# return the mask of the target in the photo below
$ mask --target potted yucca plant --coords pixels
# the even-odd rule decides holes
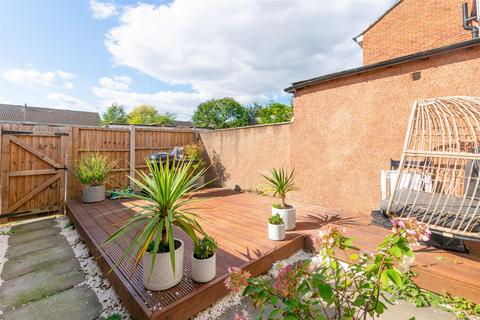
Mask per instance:
[[[191,143],[193,144],[189,144],[184,147],[184,154],[185,158],[186,158],[193,161],[194,162],[193,169],[196,171],[200,170],[206,167],[206,164],[202,157],[202,153],[204,149],[203,145],[199,143]],[[197,180],[195,184],[196,186],[200,187],[204,187],[205,185],[206,178],[205,177],[205,171],[204,174],[200,175]]]
[[[88,203],[103,201],[105,198],[105,183],[109,172],[113,169],[116,164],[116,161],[108,161],[107,157],[99,154],[100,153],[94,153],[88,155],[80,160],[75,166],[75,175],[79,181],[83,186],[82,201]]]
[[[168,289],[179,283],[183,276],[184,246],[183,241],[175,237],[173,226],[183,229],[196,245],[198,238],[196,232],[205,235],[203,230],[196,220],[196,216],[192,213],[187,211],[187,206],[193,201],[187,194],[198,189],[194,185],[198,177],[203,174],[205,169],[197,171],[192,170],[193,162],[174,163],[171,167],[168,157],[166,163],[159,165],[146,161],[148,172],[137,171],[138,179],[129,177],[132,182],[140,189],[141,193],[127,194],[132,198],[144,200],[145,204],[138,205],[139,211],[105,241],[105,246],[132,231],[136,234],[126,247],[125,252],[116,263],[120,264],[126,256],[130,255],[131,259],[135,259],[134,268],[143,260],[143,283],[147,289],[155,291]]]
[[[194,246],[194,251],[192,255],[192,277],[194,281],[202,283],[207,282],[211,280],[215,277],[216,273],[216,251],[218,246],[215,240],[209,236],[205,236],[205,237],[197,242]]]
[[[270,176],[261,175],[266,179],[268,184],[267,187],[267,191],[273,192],[273,196],[278,196],[280,199],[280,204],[272,204],[272,215],[279,214],[284,221],[286,230],[291,230],[295,229],[296,221],[296,210],[294,206],[288,205],[285,201],[286,196],[288,192],[295,190],[294,179],[294,169],[289,173],[283,168],[278,169],[274,168],[271,172]]]
[[[279,214],[278,213],[268,218],[268,235],[269,239],[277,241],[280,241],[285,239],[285,224],[283,220]]]

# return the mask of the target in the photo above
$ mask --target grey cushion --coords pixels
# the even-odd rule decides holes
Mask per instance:
[[[474,215],[475,209],[479,203],[479,199],[467,198],[463,203],[463,198],[434,193],[403,189],[405,190],[398,190],[395,196],[391,211],[393,215],[406,217],[410,211],[410,217],[415,217],[418,221],[428,222],[430,219],[430,226],[434,229],[434,225],[442,226],[448,228],[452,227],[456,229],[464,230],[470,222],[471,217],[475,216],[467,231],[472,232],[480,232],[480,207],[477,211],[477,214]],[[384,199],[381,204],[381,209],[386,212],[388,205],[389,199]]]

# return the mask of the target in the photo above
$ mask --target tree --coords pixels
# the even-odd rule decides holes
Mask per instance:
[[[261,104],[258,102],[253,102],[252,104],[247,106],[246,108],[248,115],[249,121],[249,125],[253,125],[258,124],[258,118],[260,115],[260,113],[263,108],[262,104]]]
[[[155,107],[150,105],[141,105],[134,107],[131,111],[128,116],[128,124],[145,124],[166,125],[173,124],[175,119],[175,115],[171,113],[159,114]]]
[[[266,124],[291,121],[293,114],[293,106],[277,102],[271,102],[259,111],[259,122],[262,124]]]
[[[111,124],[126,124],[127,122],[127,114],[125,110],[124,106],[113,103],[115,104],[110,105],[107,109],[102,115],[102,121],[101,119],[102,124],[108,125]]]
[[[195,126],[200,127],[207,127],[216,129],[238,127],[245,126],[249,123],[248,113],[245,107],[232,98],[223,98],[221,99],[215,99],[209,100],[198,105],[192,119]]]

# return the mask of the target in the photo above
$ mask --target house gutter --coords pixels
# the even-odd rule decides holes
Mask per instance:
[[[290,93],[295,93],[296,90],[331,80],[350,76],[363,73],[388,67],[414,61],[427,58],[445,53],[476,46],[480,44],[480,38],[478,38],[446,46],[421,52],[392,59],[356,68],[346,70],[326,75],[292,83],[292,85],[284,89],[285,92]]]

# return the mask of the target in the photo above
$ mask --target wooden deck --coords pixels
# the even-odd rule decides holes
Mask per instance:
[[[184,268],[185,272],[184,278],[180,284],[170,290],[159,292],[148,292],[143,288],[140,268],[132,275],[130,266],[125,264],[109,273],[108,276],[129,311],[138,319],[187,319],[212,304],[226,293],[223,283],[229,266],[237,266],[248,269],[255,275],[263,273],[269,269],[274,261],[285,258],[302,248],[312,249],[312,237],[316,236],[319,230],[331,224],[343,227],[347,230],[347,234],[355,238],[356,245],[364,249],[372,250],[389,231],[369,224],[369,214],[349,214],[326,209],[313,204],[294,202],[297,208],[297,230],[287,232],[287,241],[277,242],[268,240],[266,224],[267,218],[270,214],[271,198],[248,193],[241,193],[220,189],[207,189],[196,196],[204,199],[198,204],[201,208],[197,212],[202,219],[200,223],[209,234],[216,238],[220,246],[217,261],[217,276],[212,282],[205,284],[194,283],[190,278],[190,255],[192,251],[190,241],[185,241],[186,245]],[[471,254],[460,254],[427,247],[419,247],[416,251],[416,259],[414,270],[420,273],[417,282],[423,288],[440,293],[446,292],[468,298],[480,304],[480,245],[473,243],[467,243]],[[106,249],[100,247],[105,239],[114,229],[113,224],[123,220],[133,213],[136,202],[131,200],[117,200],[94,204],[85,204],[70,199],[67,204],[67,211],[81,235],[95,255],[104,271],[110,270],[115,260],[129,240],[125,239]],[[176,235],[185,240],[186,235],[177,230]]]
[[[68,200],[67,205],[67,213],[92,253],[96,256],[100,266],[111,282],[130,313],[137,319],[187,319],[214,303],[227,293],[223,282],[228,274],[227,269],[231,266],[237,266],[248,270],[254,275],[259,275],[270,269],[273,262],[286,258],[304,247],[304,236],[296,233],[288,234],[286,241],[278,242],[268,240],[266,224],[269,213],[268,207],[258,206],[255,202],[243,203],[241,198],[228,192],[215,190],[198,195],[199,197],[222,196],[202,201],[200,205],[202,209],[197,211],[202,218],[200,222],[206,232],[217,240],[220,248],[217,252],[217,277],[207,284],[196,284],[191,278],[190,258],[193,250],[191,242],[186,234],[179,229],[175,230],[176,237],[181,238],[185,242],[184,277],[180,284],[168,290],[159,292],[151,292],[144,289],[142,282],[142,266],[132,274],[132,265],[126,262],[121,264],[119,268],[111,268],[129,241],[125,238],[106,248],[102,247],[103,242],[115,229],[114,224],[121,222],[133,214],[138,201],[126,200],[116,200],[93,204],[84,204],[77,200]]]

